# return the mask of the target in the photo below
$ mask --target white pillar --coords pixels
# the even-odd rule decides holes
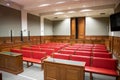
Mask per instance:
[[[22,23],[21,27],[22,25],[23,36],[28,36],[27,23],[27,11],[23,10],[21,10],[21,25]]]
[[[41,28],[40,32],[42,37],[43,35],[44,37],[44,17],[42,16],[40,17],[40,21],[41,25],[40,23]]]

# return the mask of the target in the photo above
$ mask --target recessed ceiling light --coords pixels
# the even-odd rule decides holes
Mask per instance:
[[[84,9],[79,12],[84,12],[93,11],[91,9]]]
[[[68,11],[68,13],[75,13],[75,11]]]
[[[7,6],[10,6],[10,3],[6,3]]]
[[[49,4],[42,4],[37,7],[43,7],[51,5]]]
[[[64,1],[59,1],[61,2],[57,2],[54,4],[61,4],[66,2]]]
[[[58,12],[54,13],[54,15],[63,14],[65,13],[63,12]]]

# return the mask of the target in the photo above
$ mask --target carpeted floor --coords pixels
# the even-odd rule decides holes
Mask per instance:
[[[35,64],[32,66],[28,68],[26,67],[26,63],[24,63],[24,72],[21,73],[17,75],[12,74],[7,72],[1,71],[0,72],[2,72],[2,74],[3,80],[44,80],[44,76],[43,73],[44,73],[42,69],[41,71],[41,66],[37,64]],[[92,79],[97,80],[115,80],[115,77],[108,76],[102,75],[93,74],[93,76],[94,78]],[[85,80],[90,80],[89,77],[89,73],[85,73]]]

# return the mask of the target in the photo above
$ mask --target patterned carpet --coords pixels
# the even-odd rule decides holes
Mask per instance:
[[[24,63],[24,72],[21,73],[17,75],[12,74],[7,72],[1,71],[0,72],[2,72],[2,74],[3,80],[44,80],[43,70],[41,70],[41,65],[35,64],[32,66],[28,68],[26,67],[26,63]],[[115,80],[115,77],[108,76],[102,75],[93,74],[93,78],[94,76],[93,80]],[[85,73],[85,80],[90,80],[89,77],[89,73]]]

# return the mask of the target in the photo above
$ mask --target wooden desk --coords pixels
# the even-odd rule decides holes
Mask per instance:
[[[44,60],[44,80],[84,80],[84,70],[85,62],[80,62],[68,60],[59,59],[51,58],[50,57]]]
[[[22,55],[21,54],[17,54],[12,52],[0,52],[0,70],[3,70],[14,74],[18,74],[22,72],[23,72],[23,66]]]

